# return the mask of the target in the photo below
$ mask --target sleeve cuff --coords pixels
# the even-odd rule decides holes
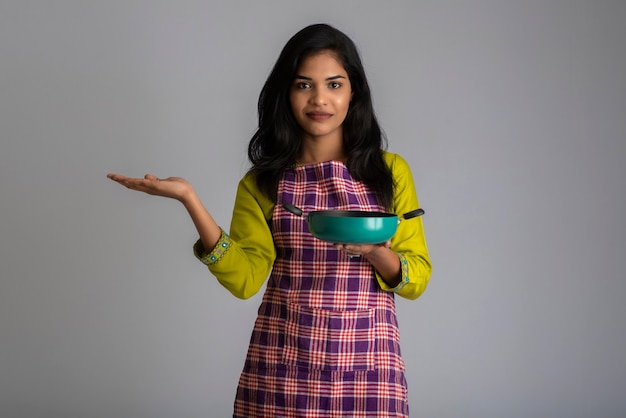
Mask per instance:
[[[229,235],[223,230],[221,230],[221,234],[219,239],[213,250],[207,253],[200,239],[197,240],[193,247],[194,255],[204,264],[208,266],[214,265],[220,261],[232,246],[232,241]]]
[[[409,282],[409,278],[408,263],[406,257],[402,254],[397,253],[400,260],[401,268],[401,280],[399,284],[394,287],[390,287],[376,271],[376,274],[379,284],[383,290],[396,293],[406,286]]]

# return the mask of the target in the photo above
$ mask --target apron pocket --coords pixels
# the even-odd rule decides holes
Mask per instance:
[[[294,304],[288,304],[287,317],[285,324],[285,343],[283,348],[282,359],[284,364],[310,369],[330,371],[341,371],[370,370],[374,368],[374,346],[375,342],[374,323],[374,317],[375,309],[344,311],[338,311],[310,308]]]

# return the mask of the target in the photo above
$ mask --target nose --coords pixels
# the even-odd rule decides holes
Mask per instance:
[[[317,88],[315,88],[311,90],[311,94],[309,98],[309,102],[312,104],[319,105],[325,104],[327,99],[326,95],[326,91],[324,89],[315,87]]]

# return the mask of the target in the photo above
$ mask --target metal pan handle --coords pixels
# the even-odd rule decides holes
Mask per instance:
[[[303,211],[301,209],[294,205],[290,203],[285,203],[282,205],[284,209],[285,209],[291,213],[298,216],[302,216],[303,215]]]
[[[406,213],[398,218],[403,219],[405,220],[424,215],[425,213],[426,212],[422,209],[420,208]]]

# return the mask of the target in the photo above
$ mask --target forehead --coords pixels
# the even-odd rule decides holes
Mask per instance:
[[[322,50],[305,56],[300,62],[297,71],[299,75],[303,75],[303,73],[321,73],[328,74],[333,73],[333,75],[348,75],[343,65],[335,52],[328,50]]]

